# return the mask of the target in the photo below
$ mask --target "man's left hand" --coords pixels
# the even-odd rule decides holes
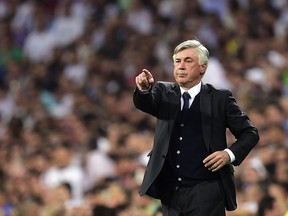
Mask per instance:
[[[224,151],[217,151],[211,154],[203,160],[204,166],[206,167],[213,172],[217,171],[230,162],[230,158],[227,152],[223,150]]]

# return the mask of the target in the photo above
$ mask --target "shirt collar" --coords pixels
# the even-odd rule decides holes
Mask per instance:
[[[181,96],[185,91],[188,92],[191,97],[192,98],[193,98],[199,93],[201,89],[201,84],[202,84],[200,81],[199,83],[188,90],[188,91],[183,89],[183,88],[180,87],[181,92]]]

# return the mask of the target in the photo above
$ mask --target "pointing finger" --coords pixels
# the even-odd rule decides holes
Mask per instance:
[[[142,72],[144,72],[146,76],[149,83],[149,84],[153,84],[154,83],[154,79],[152,75],[147,69],[143,69]]]

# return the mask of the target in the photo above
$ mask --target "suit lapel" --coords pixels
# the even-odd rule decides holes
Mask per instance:
[[[200,98],[200,108],[201,112],[202,128],[205,145],[209,153],[210,147],[209,149],[210,143],[211,125],[211,121],[212,109],[211,107],[212,95],[208,86],[204,84],[203,83],[201,87]]]

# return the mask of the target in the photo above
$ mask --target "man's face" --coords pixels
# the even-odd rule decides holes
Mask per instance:
[[[201,81],[202,77],[205,72],[207,66],[206,64],[202,65],[199,65],[199,60],[197,50],[192,48],[188,48],[179,52],[175,55],[174,68],[174,76],[175,80],[179,85],[185,89],[190,89]]]
[[[60,147],[54,150],[53,155],[54,165],[58,167],[59,168],[64,168],[70,164],[71,156],[71,154],[69,150],[63,147]]]

